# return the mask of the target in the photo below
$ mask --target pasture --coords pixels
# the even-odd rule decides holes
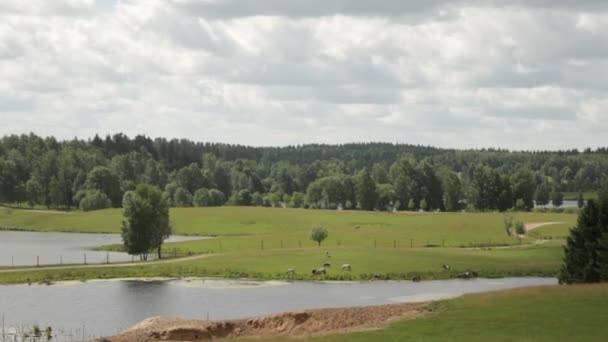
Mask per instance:
[[[244,207],[222,207],[218,208],[177,208],[171,210],[171,219],[177,235],[213,235],[216,239],[165,244],[166,253],[189,254],[213,254],[206,258],[175,262],[170,264],[148,264],[131,267],[75,268],[49,271],[32,269],[26,272],[0,274],[0,283],[48,280],[151,276],[216,276],[270,278],[286,278],[285,271],[289,268],[296,268],[295,279],[311,279],[310,270],[327,262],[332,263],[326,279],[408,279],[417,274],[427,279],[452,277],[465,270],[474,270],[487,277],[530,275],[554,276],[559,269],[563,252],[561,239],[576,222],[576,215],[557,213],[514,213],[515,219],[528,223],[553,222],[565,222],[537,229],[520,241],[517,237],[507,235],[503,225],[503,215],[499,213],[399,213],[312,210]],[[12,210],[0,210],[0,228],[45,231],[92,232],[119,232],[122,218],[120,209],[90,212],[57,213],[44,211]],[[320,248],[308,238],[311,228],[323,224],[329,231],[329,236]],[[340,265],[346,263],[353,265],[352,272],[340,270]],[[557,238],[538,244],[537,236]],[[442,264],[450,264],[451,271],[442,270]],[[115,250],[121,246],[106,247]]]

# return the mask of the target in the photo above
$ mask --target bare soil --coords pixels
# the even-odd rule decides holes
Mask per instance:
[[[565,222],[542,222],[540,223],[527,223],[525,224],[525,228],[526,232],[529,231],[542,227],[551,225],[562,224],[567,223]]]
[[[376,329],[396,320],[416,318],[424,314],[425,303],[407,303],[365,307],[321,309],[291,312],[245,319],[216,321],[194,320],[166,317],[155,317],[146,319],[120,335],[94,340],[98,342],[122,342],[131,341],[140,342],[163,341],[202,341],[226,338],[240,338],[294,337],[298,338],[365,330]]]

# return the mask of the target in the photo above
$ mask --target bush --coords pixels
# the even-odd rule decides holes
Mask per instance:
[[[226,198],[225,194],[221,191],[217,189],[211,189],[209,192],[212,199],[212,205],[215,206],[221,206],[225,204],[226,202]]]
[[[519,221],[514,224],[515,229],[516,233],[519,235],[525,235],[526,231],[524,223],[520,221]]]
[[[205,188],[200,188],[202,189],[197,190],[194,195],[193,202],[194,206],[199,207],[208,207],[212,205],[212,199],[209,190]]]
[[[112,207],[111,201],[106,194],[98,190],[86,190],[82,195],[81,199],[79,203],[79,208],[84,211],[90,211],[104,209]]]

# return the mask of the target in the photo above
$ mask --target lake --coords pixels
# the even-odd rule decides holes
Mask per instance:
[[[36,266],[38,261],[40,265],[84,263],[86,253],[86,262],[90,264],[111,262],[120,262],[131,261],[132,257],[125,253],[117,252],[93,251],[100,246],[123,243],[120,234],[96,234],[74,233],[29,232],[15,231],[0,231],[0,266]],[[175,242],[210,238],[209,237],[171,236],[166,242]]]
[[[53,341],[69,341],[117,334],[148,317],[157,316],[174,316],[197,319],[231,319],[311,308],[346,307],[424,301],[448,298],[465,294],[543,285],[557,285],[557,280],[553,278],[529,278],[482,279],[464,280],[459,279],[415,282],[405,281],[343,282],[285,282],[281,281],[261,282],[247,280],[189,279],[165,281],[102,281],[68,282],[51,285],[0,285],[0,314],[4,317],[5,331],[26,328],[30,329],[36,323],[43,329],[50,325],[56,335]]]

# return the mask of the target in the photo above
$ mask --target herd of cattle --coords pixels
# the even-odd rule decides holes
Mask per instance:
[[[331,267],[331,263],[325,262],[321,267],[312,269],[311,274],[314,276],[327,275],[327,270]],[[478,277],[478,273],[474,271],[467,271],[462,273],[458,273],[456,277],[463,279],[470,279]],[[351,264],[344,264],[340,267],[342,271],[352,271],[352,267]],[[296,274],[296,270],[294,268],[290,268],[286,271],[288,276],[293,276]],[[421,275],[417,275],[412,278],[412,281],[417,282],[422,280]],[[450,266],[445,264],[441,267],[446,271],[450,271]],[[330,252],[325,251],[326,258],[331,258]]]

